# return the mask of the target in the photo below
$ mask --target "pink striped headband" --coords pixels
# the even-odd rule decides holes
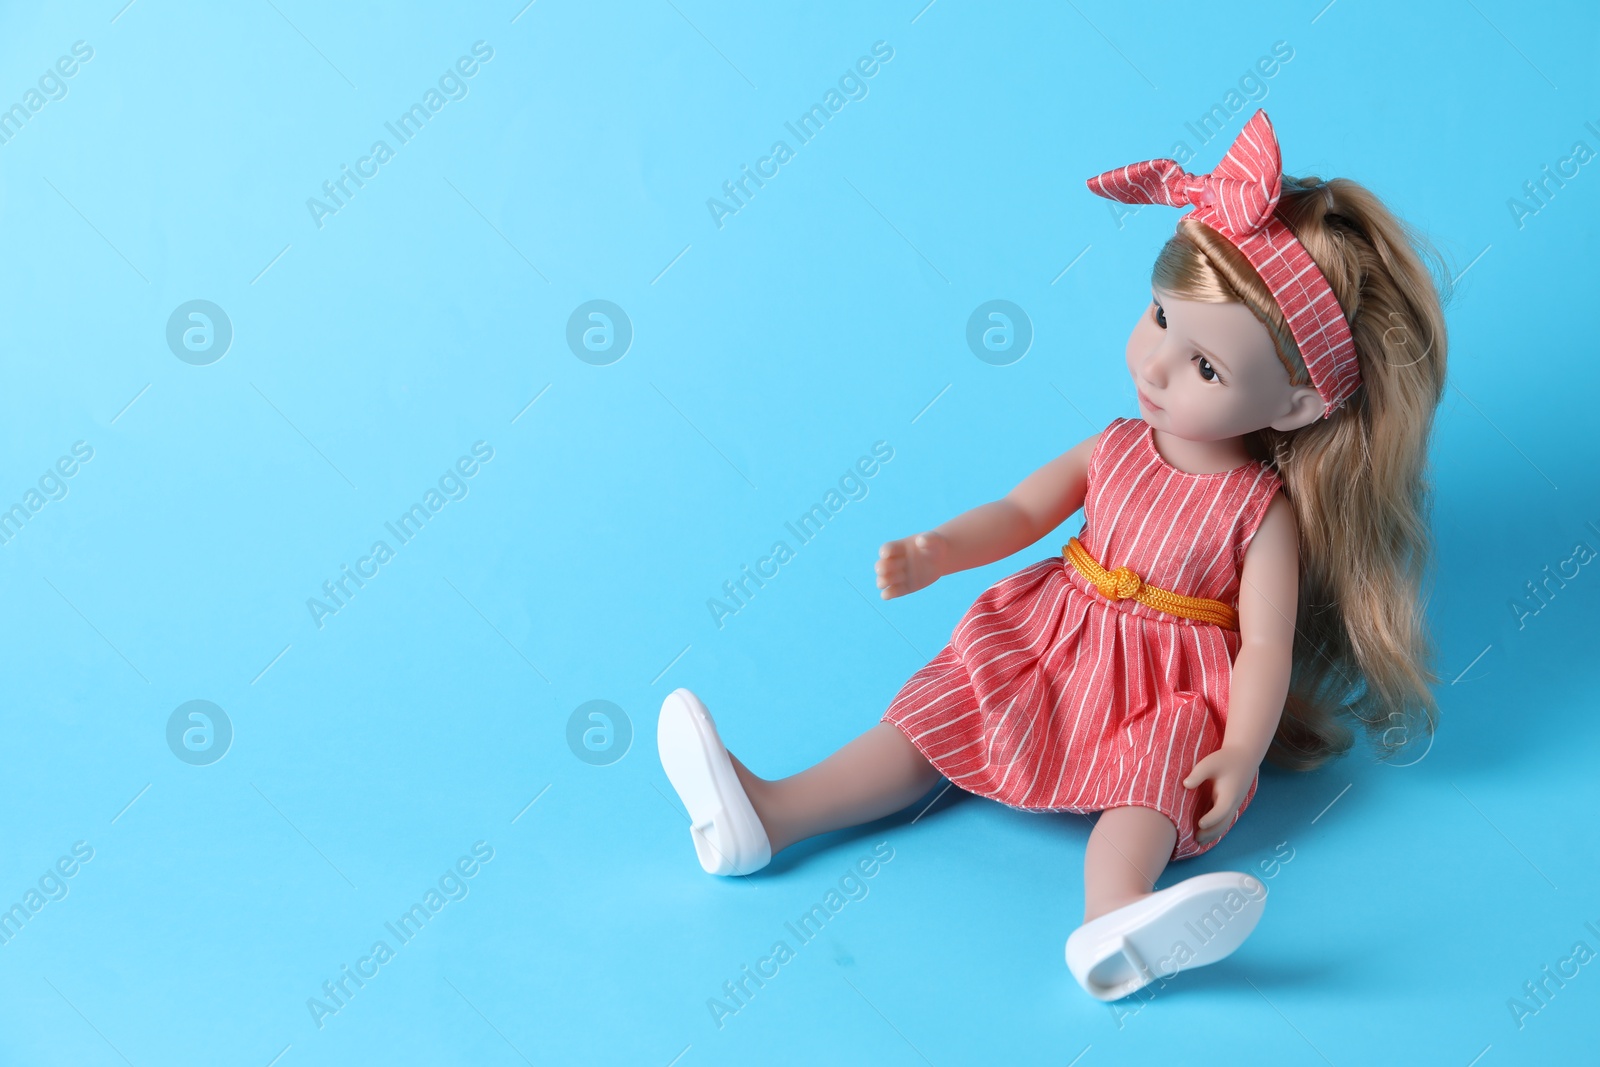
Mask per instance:
[[[1273,213],[1281,194],[1281,157],[1274,131],[1264,109],[1257,109],[1212,174],[1192,175],[1171,158],[1152,159],[1107,171],[1087,180],[1088,188],[1096,194],[1120,202],[1195,207],[1185,218],[1204,223],[1234,244],[1258,272],[1280,306],[1316,390],[1326,403],[1326,418],[1362,384],[1353,339],[1341,307],[1325,276],[1288,226]]]

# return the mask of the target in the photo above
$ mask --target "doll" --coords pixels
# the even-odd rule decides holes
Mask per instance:
[[[1433,732],[1437,717],[1422,585],[1431,561],[1424,470],[1432,419],[1444,386],[1446,333],[1441,301],[1409,229],[1357,182],[1283,176],[1274,128],[1258,109],[1211,175],[1191,175],[1169,158],[1136,163],[1088,179],[1090,191],[1118,202],[1191,206],[1153,266],[1151,295],[1125,350],[1140,417],[1121,418],[1035,471],[1006,495],[928,531],[882,545],[875,567],[882,599],[907,595],[952,572],[985,565],[1032,545],[1083,507],[1084,525],[1062,550],[989,587],[958,623],[947,647],[907,682],[876,725],[818,764],[782,780],[760,779],[727,751],[705,706],[686,688],[666,697],[657,727],[661,762],[691,817],[691,838],[706,872],[748,875],[803,838],[893,814],[924,797],[939,780],[1026,811],[1100,812],[1085,850],[1085,920],[1066,940],[1068,969],[1090,995],[1112,1001],[1157,979],[1228,956],[1257,925],[1266,887],[1246,873],[1214,871],[1154,890],[1166,865],[1210,850],[1254,798],[1262,761],[1308,771],[1348,751],[1358,721],[1386,757]]]

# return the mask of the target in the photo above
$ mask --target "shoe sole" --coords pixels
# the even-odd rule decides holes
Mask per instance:
[[[1216,872],[1197,876],[1097,918],[1074,931],[1066,943],[1066,962],[1077,980],[1089,994],[1105,1002],[1121,998],[1159,978],[1169,978],[1180,971],[1217,962],[1234,952],[1255,928],[1264,910],[1266,887],[1255,878],[1238,872]]]
[[[663,768],[690,816],[691,835],[702,869],[714,875],[745,875],[761,868],[770,860],[770,845],[706,708],[691,691],[679,688],[665,698],[658,722],[658,748]]]

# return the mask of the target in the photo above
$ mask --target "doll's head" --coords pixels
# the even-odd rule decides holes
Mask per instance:
[[[1270,757],[1283,766],[1310,768],[1347,749],[1353,739],[1335,713],[1347,706],[1367,727],[1387,756],[1431,731],[1437,714],[1430,690],[1432,645],[1424,621],[1422,584],[1432,560],[1424,475],[1433,415],[1443,393],[1447,334],[1439,292],[1418,251],[1427,247],[1369,191],[1351,180],[1284,177],[1276,211],[1328,280],[1352,335],[1362,384],[1327,417],[1282,311],[1262,278],[1233,244],[1204,224],[1185,218],[1158,255],[1152,274],[1153,301],[1130,341],[1130,372],[1152,402],[1172,397],[1171,412],[1141,410],[1152,424],[1197,441],[1244,434],[1249,451],[1275,465],[1295,510],[1301,545],[1300,607],[1290,697]],[[1164,353],[1136,366],[1134,340],[1158,337],[1157,306],[1167,294],[1187,340],[1210,337],[1234,347],[1191,362],[1177,345],[1141,349]],[[1242,388],[1225,401],[1209,376],[1227,377],[1231,369]]]

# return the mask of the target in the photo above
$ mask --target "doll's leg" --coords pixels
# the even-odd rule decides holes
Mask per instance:
[[[1085,859],[1085,922],[1148,895],[1168,862],[1177,837],[1176,827],[1164,814],[1152,808],[1136,806],[1110,808],[1101,814],[1087,844]]]
[[[771,781],[757,777],[730,753],[731,762],[767,834],[772,853],[819,833],[875,820],[905,808],[926,794],[941,777],[903,732],[892,723],[880,722],[816,765],[791,776]]]

